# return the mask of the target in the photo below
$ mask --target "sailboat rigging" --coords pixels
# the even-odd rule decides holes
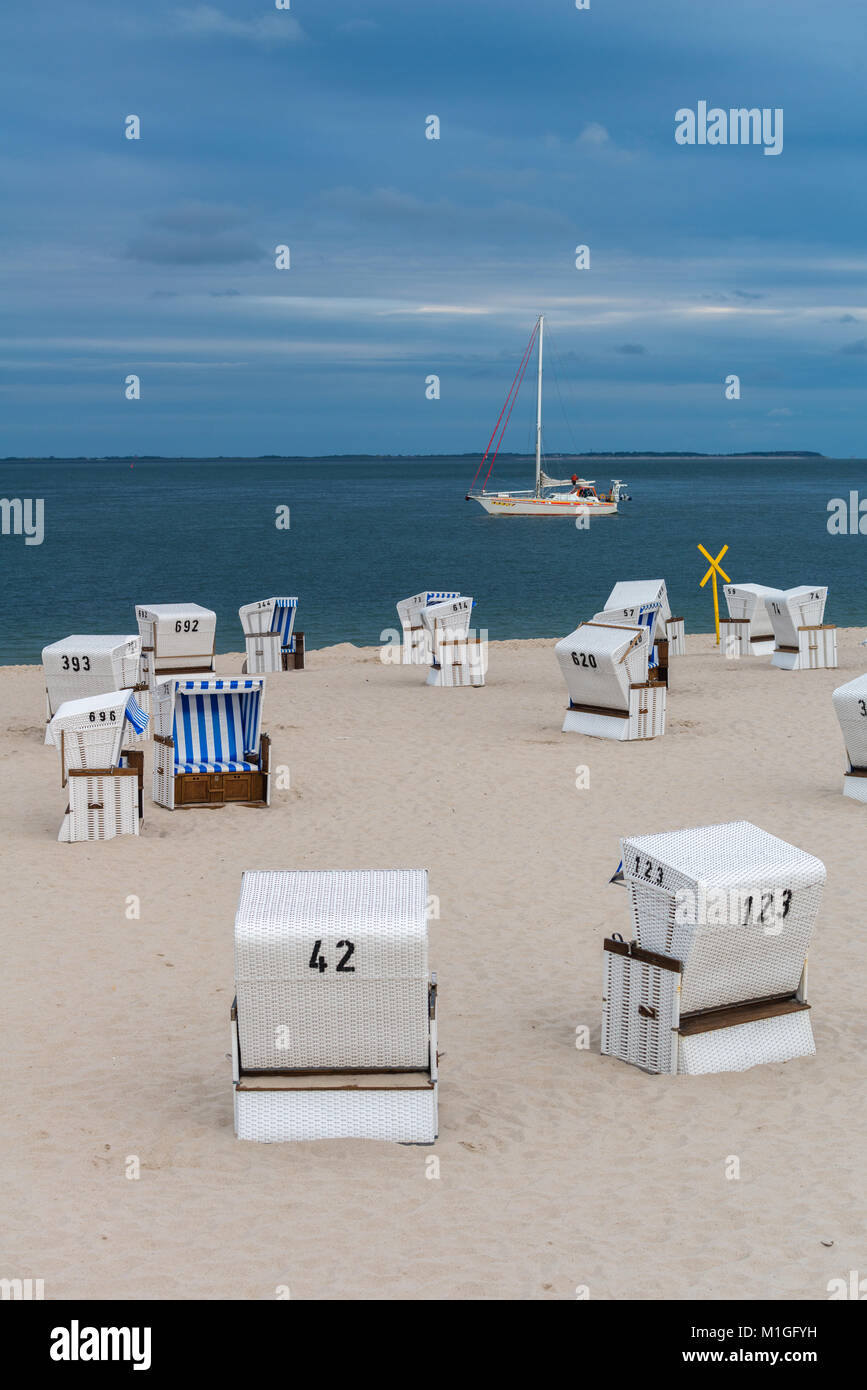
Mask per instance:
[[[534,327],[505,402],[466,498],[477,502],[491,515],[603,516],[617,514],[619,500],[626,500],[623,480],[613,479],[609,494],[597,495],[594,481],[572,475],[571,479],[556,479],[549,477],[542,467],[542,402],[544,315],[540,315]],[[535,423],[535,488],[524,491],[493,491],[487,487],[535,343],[537,350],[536,418]],[[480,490],[475,486],[483,467],[490,457],[488,471]]]

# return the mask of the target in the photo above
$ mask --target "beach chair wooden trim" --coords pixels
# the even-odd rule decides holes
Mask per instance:
[[[606,938],[604,942],[604,949],[614,953],[629,956],[634,959],[674,973],[681,973],[683,969],[682,962],[671,957],[642,948],[634,941],[628,942],[615,938]]]
[[[681,1015],[677,1032],[684,1036],[696,1035],[701,1033],[758,1021],[810,1009],[811,1005],[804,1000],[799,1000],[796,995],[785,995],[750,1001],[718,1009],[698,1011]]]
[[[620,709],[576,703],[570,702],[567,708],[572,711],[609,717],[628,719],[630,714],[629,710]]]
[[[157,722],[162,729],[172,727],[172,734],[154,734],[153,799],[168,809],[211,808],[231,804],[261,807],[270,805],[270,738],[260,727],[264,678],[257,676],[246,679],[210,677],[200,683],[185,676],[159,684],[155,696]],[[182,701],[194,696],[225,701],[238,700],[238,707],[219,715],[212,726],[199,712],[198,724]],[[185,710],[190,727],[183,736],[191,742],[183,744],[179,752],[175,737],[179,727],[179,711]],[[240,738],[252,738],[255,746],[247,750]],[[216,743],[216,722],[220,722],[220,744]],[[245,705],[240,703],[245,696],[254,703]],[[177,770],[185,765],[192,770]]]

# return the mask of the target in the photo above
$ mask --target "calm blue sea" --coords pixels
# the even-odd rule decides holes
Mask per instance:
[[[714,553],[728,543],[724,566],[732,579],[787,587],[806,582],[830,586],[826,620],[843,625],[867,624],[867,536],[831,536],[827,529],[827,501],[867,487],[863,460],[583,460],[580,467],[606,489],[611,473],[626,478],[633,498],[618,517],[597,519],[585,532],[562,520],[491,518],[463,498],[476,466],[471,459],[407,459],[371,461],[159,461],[111,462],[8,461],[0,464],[0,497],[45,499],[45,538],[42,546],[26,546],[22,537],[0,535],[0,571],[3,588],[0,663],[38,663],[43,645],[73,632],[135,632],[135,603],[195,601],[218,612],[217,651],[242,650],[238,606],[274,594],[299,595],[298,623],[312,648],[345,641],[372,646],[396,621],[395,600],[426,587],[456,588],[477,598],[475,627],[487,628],[491,639],[562,636],[602,604],[615,580],[663,576],[675,611],[685,616],[688,632],[712,629],[711,589],[698,589],[705,565],[695,546],[700,541]],[[497,469],[497,486],[527,487],[532,465],[507,459]],[[291,507],[290,529],[275,528],[275,508]]]

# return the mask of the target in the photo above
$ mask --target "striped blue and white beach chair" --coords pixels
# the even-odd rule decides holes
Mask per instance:
[[[297,597],[273,597],[243,606],[238,611],[245,637],[247,674],[257,674],[304,668],[304,633],[294,628],[298,602]]]
[[[62,785],[68,788],[69,801],[58,838],[64,842],[109,839],[121,834],[138,834],[142,813],[143,751],[123,749],[126,738],[143,734],[148,724],[148,715],[140,706],[132,690],[124,689],[64,702],[50,721],[47,739],[58,748],[61,763]]]
[[[190,679],[173,678],[159,684],[154,691],[154,747],[153,800],[168,809],[184,806],[221,805],[231,802],[254,805],[270,805],[269,757],[271,740],[261,730],[261,713],[265,682],[261,677]]]

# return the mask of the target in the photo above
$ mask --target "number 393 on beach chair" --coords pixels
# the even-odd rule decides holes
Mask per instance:
[[[304,633],[294,629],[298,601],[297,597],[273,597],[243,606],[238,611],[245,637],[246,655],[246,673],[255,674],[304,669]]]
[[[259,806],[270,805],[270,739],[260,729],[265,680],[261,677],[213,678],[203,679],[172,678],[157,685],[154,692],[154,749],[153,800],[170,810],[192,806],[220,806],[231,802]]]
[[[424,591],[397,602],[396,606],[403,636],[402,645],[402,664],[430,664],[430,642],[422,617],[423,609],[460,598],[460,591]]]
[[[807,1000],[806,956],[826,877],[822,862],[746,821],[622,840],[623,875],[629,890],[634,937],[630,943],[615,936],[606,940],[602,1051],[650,1071],[693,1074],[743,1070],[761,1063],[786,1061],[815,1052]]]
[[[555,652],[566,683],[570,701],[563,724],[563,732],[577,732],[621,741],[656,737],[665,733],[666,689],[664,683],[648,680],[650,631],[647,627],[619,626],[605,620],[584,623],[556,645]]]
[[[139,834],[142,811],[143,751],[122,749],[126,736],[142,734],[148,723],[148,715],[139,706],[132,690],[124,689],[64,702],[49,724],[49,740],[58,748],[61,764],[62,783],[68,790],[69,801],[58,838],[62,843],[109,839],[122,834]]]
[[[428,638],[431,666],[426,681],[428,685],[446,687],[469,686],[482,687],[485,683],[485,646],[470,629],[474,599],[469,596],[462,596],[449,601],[430,605],[421,610],[421,616]]]
[[[362,1138],[433,1144],[437,1129],[436,984],[428,969],[427,872],[422,870],[373,870],[369,871],[326,871],[244,872],[234,934],[236,995],[231,1014],[235,1128],[238,1138],[268,1142],[338,1138]]]
[[[772,591],[765,599],[775,638],[775,645],[772,658],[772,665],[789,670],[837,668],[836,626],[822,623],[828,590],[823,586],[803,586],[783,591]]]
[[[157,681],[175,673],[205,674],[214,670],[216,613],[193,603],[137,605],[136,614],[142,646],[141,678],[152,691]]]
[[[835,711],[842,731],[850,767],[844,776],[844,795],[862,802],[867,802],[867,674],[858,677],[835,690],[832,697]]]
[[[139,683],[139,668],[141,652],[141,640],[139,635],[109,635],[75,634],[46,646],[41,653],[46,685],[47,722],[51,719],[63,703],[115,690],[136,689],[139,706],[145,707],[146,695],[139,694],[147,688]],[[46,725],[45,743],[52,742]],[[127,733],[133,734],[131,725]]]

